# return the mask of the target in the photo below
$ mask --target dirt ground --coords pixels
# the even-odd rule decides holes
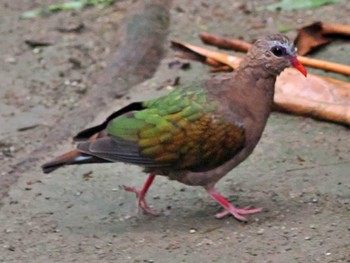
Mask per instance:
[[[347,1],[313,10],[269,12],[263,6],[274,1],[197,1],[173,0],[169,9],[169,24],[166,16],[160,18],[169,29],[159,44],[166,51],[154,75],[146,62],[140,64],[150,72],[141,77],[127,76],[130,86],[121,88],[115,77],[109,86],[114,93],[106,92],[107,83],[95,81],[108,70],[109,62],[115,50],[123,47],[121,30],[132,8],[139,1],[120,1],[106,10],[92,8],[77,12],[64,12],[48,17],[25,20],[18,19],[21,13],[43,4],[62,2],[51,0],[2,0],[0,6],[0,159],[1,163],[0,186],[0,262],[215,262],[350,262],[350,138],[348,128],[339,125],[273,112],[260,144],[251,157],[222,180],[217,188],[232,201],[240,206],[252,205],[265,208],[263,213],[250,216],[247,224],[237,222],[231,216],[218,221],[212,216],[221,209],[201,188],[189,187],[158,177],[149,194],[149,203],[163,213],[158,217],[136,214],[135,196],[120,189],[123,184],[141,186],[145,177],[140,168],[121,164],[91,165],[68,167],[46,176],[41,172],[40,165],[46,160],[72,147],[70,136],[87,126],[98,122],[115,110],[131,101],[154,97],[167,92],[163,86],[180,76],[180,83],[204,79],[208,74],[208,67],[192,62],[190,70],[170,69],[167,64],[174,59],[174,54],[168,47],[169,40],[173,39],[200,44],[196,34],[204,31],[251,40],[264,33],[277,31],[283,27],[295,28],[319,20],[350,24],[350,6]],[[314,56],[350,65],[350,44],[338,41]],[[330,73],[326,75],[348,81],[346,77]],[[136,53],[145,47],[139,44]]]

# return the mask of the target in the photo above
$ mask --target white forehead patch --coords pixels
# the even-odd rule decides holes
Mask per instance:
[[[275,40],[272,40],[268,42],[271,43],[271,47],[275,46],[279,46],[284,47],[289,54],[295,54],[297,50],[292,44],[288,43],[283,43],[279,41]]]

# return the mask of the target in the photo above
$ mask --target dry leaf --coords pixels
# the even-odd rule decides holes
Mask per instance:
[[[333,40],[342,37],[350,37],[350,26],[338,24],[331,24],[320,22],[316,22],[312,24],[299,29],[298,34],[295,40],[295,45],[297,46],[299,55],[304,55],[309,53],[314,50],[323,46],[329,43]]]

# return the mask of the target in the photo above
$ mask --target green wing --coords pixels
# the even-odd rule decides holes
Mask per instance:
[[[143,165],[149,167],[168,167],[174,170],[182,170],[203,171],[212,169],[222,164],[234,156],[243,146],[245,139],[243,126],[236,123],[227,122],[217,111],[218,103],[208,101],[202,89],[175,90],[166,96],[153,100],[143,102],[144,109],[135,112],[131,112],[115,118],[108,123],[107,131],[112,141],[118,144],[122,142],[121,146],[107,147],[111,159]],[[121,148],[124,144],[125,150]]]

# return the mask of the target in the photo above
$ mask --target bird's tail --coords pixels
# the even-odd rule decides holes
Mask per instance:
[[[95,163],[108,162],[108,161],[101,159],[97,157],[82,153],[75,149],[62,155],[57,157],[54,159],[42,165],[42,169],[44,173],[50,173],[55,170],[63,166],[68,165],[76,164]]]

